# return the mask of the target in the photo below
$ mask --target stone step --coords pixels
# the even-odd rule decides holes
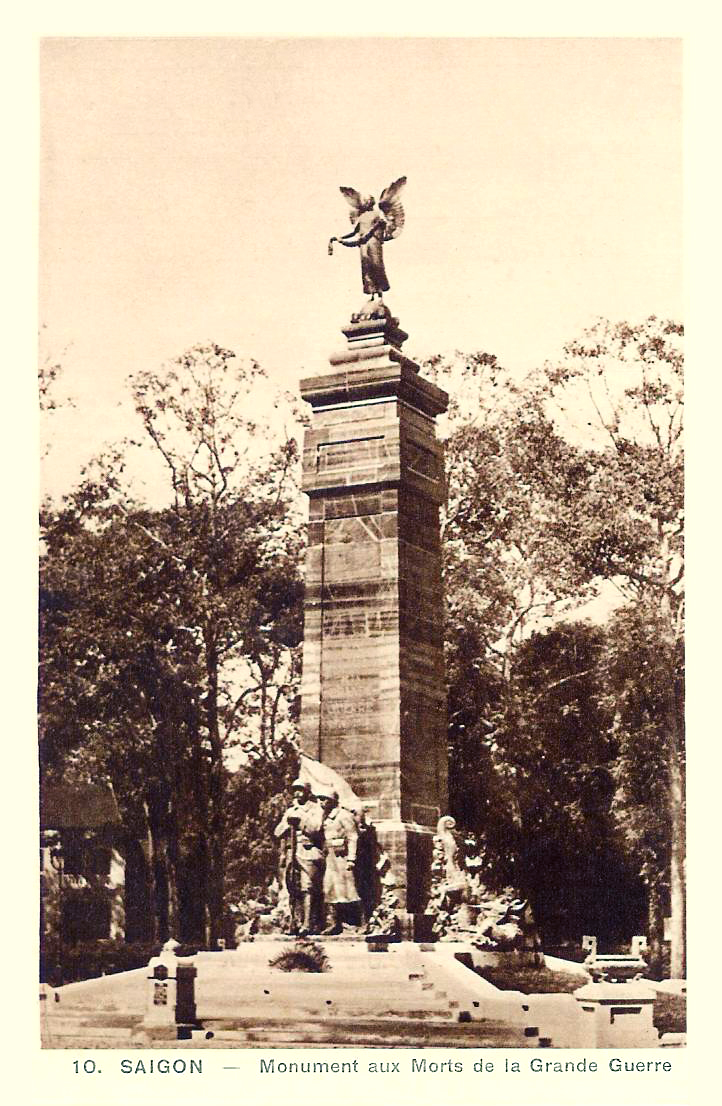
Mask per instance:
[[[96,1038],[111,1039],[121,1041],[129,1038],[133,1027],[130,1025],[122,1027],[112,1026],[104,1026],[100,1024],[90,1024],[79,1022],[65,1021],[46,1027],[46,1032],[55,1036],[77,1035],[82,1033],[83,1037],[90,1039]]]
[[[262,1003],[246,1000],[240,1005],[244,1015],[266,1017],[283,1013],[285,1009],[307,1014],[312,1013],[320,1016],[347,1017],[401,1016],[422,1018],[438,1016],[448,1017],[452,1008],[447,1001],[422,1001],[420,996],[415,999],[411,996],[400,998],[381,996],[377,998],[365,996],[356,1001],[350,1000],[338,1004],[327,1000],[300,999],[293,1002],[285,1003],[279,1001]],[[238,1003],[216,1003],[210,1004],[197,1003],[198,1018],[205,1020],[213,1019],[239,1007]]]
[[[462,1047],[538,1047],[540,1039],[524,1036],[532,1015],[522,1010],[516,995],[506,998],[454,958],[452,948],[424,954],[417,945],[402,943],[390,946],[388,952],[371,955],[361,942],[339,941],[327,949],[332,970],[322,973],[283,973],[267,965],[279,945],[261,940],[234,951],[197,956],[196,1015],[215,1034],[237,1034],[239,1047],[351,1045],[386,1046],[458,1045]],[[140,1040],[155,1040],[142,1026],[148,995],[147,971],[139,971],[60,989],[60,1003],[42,1004],[56,1016],[45,1018],[47,1047],[61,1039],[69,1047],[80,1047],[77,1042],[87,1038],[88,1047],[126,1047],[132,1031],[135,1048]],[[201,1047],[220,1047],[214,1037]]]
[[[270,1019],[261,1016],[205,1020],[204,1027],[214,1037],[194,1040],[195,1047],[225,1047],[256,1045],[261,1048],[311,1044],[378,1045],[389,1047],[396,1045],[452,1044],[462,1047],[535,1047],[538,1041],[530,1041],[516,1028],[490,1020],[464,1024],[454,1020],[438,1021],[421,1021],[416,1017],[385,1019],[332,1018],[321,1020],[309,1020],[301,1018]],[[62,1018],[51,1030],[43,1033],[43,1047],[162,1047],[169,1042],[146,1040],[136,1031],[141,1027],[114,1028],[86,1025]]]
[[[371,1018],[367,1020],[334,1020],[321,1023],[304,1023],[300,1021],[272,1024],[235,1021],[233,1025],[226,1023],[209,1023],[208,1027],[214,1031],[215,1046],[269,1047],[318,1046],[330,1045],[380,1047],[419,1047],[430,1046],[536,1048],[537,1042],[526,1038],[519,1030],[497,1022],[490,1021],[471,1024],[452,1021],[419,1023],[417,1019],[377,1020]]]

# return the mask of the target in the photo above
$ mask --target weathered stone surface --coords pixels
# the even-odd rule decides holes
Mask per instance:
[[[259,937],[233,951],[199,953],[194,959],[198,972],[196,983],[197,1015],[205,1029],[186,1042],[175,1041],[175,1027],[142,1027],[146,982],[144,969],[71,984],[57,990],[61,998],[42,1011],[42,1044],[43,1048],[169,1049],[195,1048],[352,1047],[533,1047],[537,1043],[524,1037],[522,1008],[519,999],[494,990],[491,985],[454,959],[455,945],[437,946],[432,955],[407,943],[392,943],[385,955],[369,956],[366,942],[330,937],[322,942],[332,970],[322,973],[280,972],[268,963],[288,942]],[[473,1020],[459,1017],[462,1010],[473,1011]]]
[[[370,818],[383,826],[384,845],[397,871],[403,908],[418,910],[428,889],[431,831],[447,804],[446,704],[444,687],[441,564],[438,508],[445,498],[443,451],[435,436],[434,416],[446,409],[446,394],[418,375],[418,368],[391,343],[400,333],[394,319],[345,329],[350,350],[331,359],[335,372],[301,381],[301,394],[313,407],[313,421],[305,437],[303,487],[310,497],[301,726],[303,751],[339,771],[367,804]]]

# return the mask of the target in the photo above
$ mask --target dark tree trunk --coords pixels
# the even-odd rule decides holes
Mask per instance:
[[[157,935],[157,920],[153,908],[152,867],[150,863],[149,851],[137,838],[129,837],[126,842],[125,901],[126,923],[126,941],[130,943],[137,942],[153,942]]]
[[[654,880],[648,888],[648,932],[649,962],[650,972],[653,978],[662,978],[664,969],[664,948],[663,944],[664,926],[664,909],[658,882]]]
[[[223,747],[220,733],[218,711],[218,655],[214,636],[210,631],[206,636],[206,659],[208,680],[207,715],[211,754],[209,778],[209,864],[207,898],[207,941],[211,946],[223,932],[224,874],[225,856],[225,784],[223,760]]]
[[[685,867],[685,828],[683,782],[676,730],[674,726],[670,743],[669,776],[670,858],[670,943],[670,978],[684,978],[686,970]]]
[[[668,646],[669,668],[664,720],[667,746],[667,805],[670,827],[669,876],[670,900],[670,978],[684,978],[686,971],[686,886],[685,867],[686,845],[684,764],[684,711],[683,658],[680,651],[682,647],[672,629],[680,619],[679,600],[668,588],[663,595],[660,607],[670,626]]]

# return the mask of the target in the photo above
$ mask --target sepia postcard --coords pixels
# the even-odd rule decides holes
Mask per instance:
[[[704,441],[684,432],[685,354],[695,420],[704,300],[690,265],[689,162],[702,120],[689,109],[700,89],[689,67],[699,38],[663,21],[595,28],[550,12],[548,24],[425,27],[369,24],[199,26],[180,23],[38,26],[22,38],[36,71],[38,382],[24,381],[36,491],[18,497],[18,518],[40,511],[39,544],[22,558],[29,589],[39,563],[37,718],[25,717],[30,804],[23,812],[22,906],[29,933],[14,991],[22,995],[23,1102],[102,1106],[121,1101],[307,1103],[322,1097],[429,1102],[690,1104],[700,1101],[714,1021],[696,978],[688,1024],[688,958],[703,946],[686,888],[704,861],[693,824],[688,838],[686,732],[699,749],[707,655],[694,602],[685,646],[685,440]],[[687,501],[695,528],[705,484],[696,447]]]

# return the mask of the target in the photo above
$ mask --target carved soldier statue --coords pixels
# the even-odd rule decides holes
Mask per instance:
[[[332,237],[329,241],[328,251],[332,255],[334,242],[350,247],[360,247],[363,291],[373,299],[390,288],[384,265],[383,254],[383,243],[398,236],[403,228],[405,217],[399,194],[406,182],[406,177],[401,177],[384,190],[377,205],[374,196],[362,195],[354,189],[346,187],[339,188],[351,207],[352,231],[339,237]]]
[[[450,887],[465,887],[466,878],[462,868],[463,860],[455,834],[456,822],[452,816],[444,815],[439,820],[437,826],[437,832],[434,838],[434,858],[439,870],[443,873],[443,877]]]
[[[360,897],[356,886],[355,872],[358,838],[358,831],[354,814],[338,805],[338,796],[335,790],[316,792],[323,811],[323,827],[326,864],[323,883],[323,893],[327,910],[331,915],[325,934],[336,934],[342,932],[342,921],[343,907],[349,905],[360,906]]]
[[[320,924],[323,871],[323,812],[321,806],[312,799],[309,786],[298,778],[292,785],[293,801],[274,830],[275,838],[288,839],[290,846],[285,875],[289,893],[292,932],[302,936],[318,931]]]

